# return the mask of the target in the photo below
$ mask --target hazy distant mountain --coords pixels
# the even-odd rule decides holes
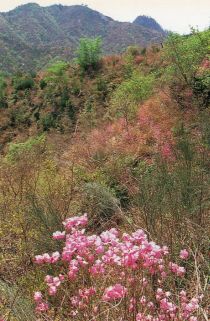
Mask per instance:
[[[0,69],[7,71],[14,71],[18,68],[28,70],[41,67],[52,59],[57,58],[69,59],[73,57],[75,49],[78,44],[79,38],[86,36],[89,37],[102,36],[104,47],[104,53],[114,53],[119,52],[128,46],[134,44],[145,46],[154,43],[159,43],[165,35],[163,30],[154,19],[146,17],[146,21],[152,19],[153,23],[145,24],[141,17],[137,18],[134,23],[120,22],[114,20],[85,6],[69,6],[55,5],[47,7],[42,7],[33,3],[18,7],[8,13],[0,13]]]
[[[148,28],[148,29],[155,30],[158,32],[162,33],[166,33],[165,32],[161,26],[162,25],[158,24],[156,20],[151,17],[143,15],[142,16],[138,16],[134,21],[133,23],[136,25]]]

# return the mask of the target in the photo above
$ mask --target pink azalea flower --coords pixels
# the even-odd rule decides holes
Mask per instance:
[[[180,258],[184,260],[188,259],[189,255],[189,252],[185,249],[184,249],[180,251]]]
[[[36,302],[40,302],[42,299],[42,293],[37,291],[37,292],[34,293],[34,299]]]
[[[116,285],[108,287],[105,291],[103,296],[103,300],[106,301],[112,301],[117,299],[121,299],[125,297],[127,290],[127,289],[120,284],[116,284]]]
[[[48,274],[45,278],[45,282],[48,283],[48,284],[53,282],[53,277],[49,275]]]
[[[48,290],[49,294],[49,295],[54,296],[55,295],[57,291],[57,287],[53,285],[52,284],[49,288],[49,292]]]
[[[53,234],[53,239],[58,240],[65,239],[65,236],[66,232],[65,231],[63,232],[58,231],[54,233]]]
[[[36,306],[36,310],[38,313],[42,312],[46,312],[49,308],[48,304],[43,302],[41,302]]]
[[[88,221],[87,216],[87,214],[83,214],[85,215],[79,217],[79,216],[72,217],[67,219],[63,222],[63,224],[66,230],[68,230],[68,231],[75,227],[84,226],[86,225]]]
[[[58,252],[54,252],[51,257],[50,262],[51,263],[56,263],[60,258],[60,253]]]
[[[35,257],[35,263],[40,264],[44,263],[44,260],[42,255],[38,255],[36,256]]]

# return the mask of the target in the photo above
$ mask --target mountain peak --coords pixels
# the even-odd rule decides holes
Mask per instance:
[[[40,5],[36,3],[32,3],[34,2],[25,4],[19,6],[15,9],[14,10],[24,9],[33,10],[34,8],[38,9],[36,8],[40,8]]]
[[[41,9],[41,6],[39,4],[35,3],[28,3],[26,4],[20,5],[16,7],[17,8],[11,10],[7,12],[1,13],[2,14],[5,16],[10,15],[8,16],[12,16],[20,13],[32,13],[37,11]]]
[[[136,25],[142,26],[147,28],[150,29],[163,33],[165,33],[163,29],[159,23],[153,18],[149,16],[144,15],[140,15],[142,16],[139,16],[135,19],[133,23]]]
[[[103,43],[103,50],[104,54],[108,54],[119,53],[125,50],[125,48],[131,45],[138,45],[144,47],[148,45],[160,43],[164,35],[163,30],[159,31],[150,24],[149,27],[140,22],[140,24],[136,23],[120,22],[106,16],[101,13],[83,5],[75,5],[71,6],[59,5],[54,5],[43,7],[35,3],[31,3],[17,7],[11,11],[0,14],[4,18],[0,23],[0,39],[1,45],[4,49],[4,57],[10,57],[7,64],[4,63],[0,64],[0,68],[8,70],[13,70],[13,61],[18,60],[17,65],[26,70],[33,67],[34,70],[38,65],[44,65],[50,60],[55,58],[68,60],[73,58],[80,38],[85,37],[92,37],[101,36]],[[151,20],[153,18],[146,18]]]

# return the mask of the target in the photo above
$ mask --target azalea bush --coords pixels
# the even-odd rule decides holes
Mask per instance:
[[[87,320],[99,321],[103,320],[116,321],[195,321],[200,320],[197,316],[202,303],[203,295],[197,291],[194,295],[192,290],[188,293],[184,286],[185,267],[171,261],[168,246],[160,246],[149,240],[145,232],[140,229],[132,233],[122,233],[115,228],[103,232],[99,235],[93,235],[84,229],[88,222],[87,214],[66,219],[63,223],[65,231],[56,231],[53,235],[53,239],[62,243],[61,250],[51,254],[47,253],[35,256],[35,262],[51,273],[45,276],[45,290],[33,293],[39,320]],[[184,248],[180,253],[180,260],[186,261],[191,254]]]

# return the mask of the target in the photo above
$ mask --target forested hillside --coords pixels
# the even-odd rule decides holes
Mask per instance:
[[[123,53],[103,56],[102,48],[110,38],[84,38],[75,43],[74,60],[56,60],[38,72],[17,72],[9,77],[2,73],[0,80],[0,218],[2,223],[0,229],[0,321],[68,321],[208,321],[209,305],[209,283],[210,179],[210,30],[200,32],[193,30],[187,37],[171,33],[162,45],[140,46],[129,46]],[[41,19],[43,24],[52,17],[55,10],[68,10],[55,6],[45,10],[32,5],[33,9],[45,15]],[[36,33],[35,43],[49,42],[49,36],[61,38],[54,23],[51,32],[43,39]],[[22,12],[20,8],[9,14],[12,23],[18,25],[18,15]],[[99,18],[110,25],[117,23],[106,17]],[[14,39],[6,18],[3,25],[11,33],[10,40]],[[68,30],[68,22],[62,16],[63,30]],[[22,37],[24,45],[32,35],[25,33]],[[92,15],[99,15],[84,7]]]
[[[25,71],[31,71],[40,69],[53,59],[69,59],[73,57],[76,48],[81,37],[92,37],[101,36],[103,40],[103,45],[104,53],[119,53],[126,49],[127,46],[135,44],[143,46],[160,43],[165,38],[165,30],[149,27],[145,24],[135,24],[124,22],[118,22],[104,15],[85,6],[78,5],[74,6],[69,6],[55,5],[47,7],[41,7],[37,4],[33,3],[18,7],[12,11],[0,14],[0,53],[1,57],[0,66],[0,70],[7,72],[14,72],[18,69]]]

